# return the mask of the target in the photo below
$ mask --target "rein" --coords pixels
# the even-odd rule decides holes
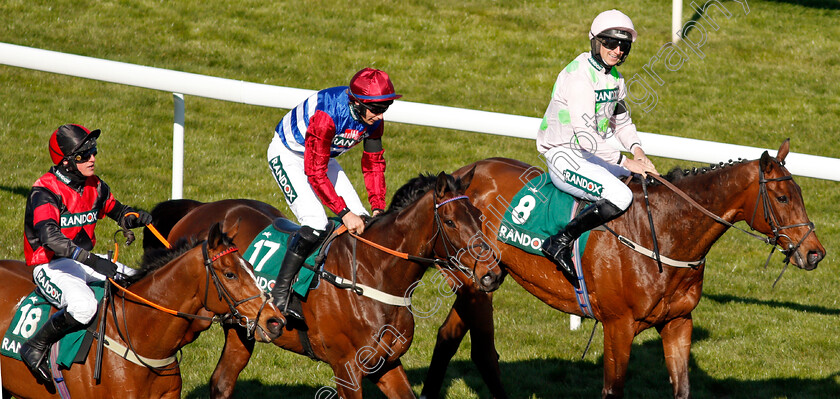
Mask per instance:
[[[722,224],[728,227],[732,227],[758,239],[767,244],[772,244],[775,239],[771,240],[770,238],[756,234],[741,228],[712,213],[694,200],[683,191],[664,178],[660,176],[652,174],[648,174],[652,177],[674,192],[676,194],[688,202],[692,206],[701,211],[705,215]],[[762,181],[762,188],[764,183]]]
[[[232,313],[224,316],[225,321],[231,317],[235,319],[239,325],[247,328],[249,337],[253,335],[256,323],[240,313],[237,308],[241,304],[260,297],[260,295],[255,295],[239,301],[234,300],[226,288],[222,284],[212,265],[216,261],[222,257],[238,251],[237,246],[231,246],[211,257],[209,256],[207,240],[202,242],[202,254],[206,271],[205,299],[203,303],[207,303],[210,279],[212,278],[220,300],[224,299]],[[115,342],[107,342],[105,346],[113,346],[116,352],[122,357],[134,363],[141,364],[158,372],[173,370],[178,367],[179,361],[176,356],[159,360],[149,359],[139,355],[134,347],[127,328],[124,333],[120,328],[120,323],[116,315],[115,301],[111,301],[112,316],[119,336],[129,346],[125,348]],[[143,304],[173,316],[221,323],[223,319],[218,316],[209,317],[181,312],[164,307],[146,299],[120,285],[109,277],[108,282],[123,292],[123,308],[125,308],[125,296],[128,296]],[[126,314],[123,310],[123,325],[127,326]],[[265,300],[257,316],[257,320],[267,302]],[[170,367],[164,367],[174,361],[175,365]],[[105,342],[107,337],[98,337]]]
[[[458,200],[469,200],[468,196],[460,195],[435,204],[434,213],[437,230],[431,240],[440,235],[444,240],[444,247],[447,254],[445,259],[420,257],[392,249],[366,239],[357,234],[348,231],[346,225],[341,226],[333,232],[332,236],[337,236],[346,232],[356,240],[390,255],[409,261],[439,266],[449,265],[464,271],[464,266],[455,266],[459,263],[450,255],[449,247],[456,247],[443,230],[441,221],[437,209],[446,204]],[[356,282],[357,269],[355,240],[352,245],[353,258],[351,263],[352,279],[348,280],[323,270],[315,271],[324,279],[339,288],[351,290],[357,294],[388,304],[398,306],[410,306],[411,298],[389,294]]]
[[[780,249],[786,256],[784,260],[785,267],[774,283],[774,287],[781,277],[790,261],[790,258],[802,244],[807,237],[814,232],[815,227],[812,221],[783,226],[779,226],[778,217],[770,204],[769,194],[767,190],[767,183],[792,180],[792,175],[766,179],[763,168],[759,167],[759,193],[749,225],[753,225],[757,213],[759,200],[761,200],[765,221],[770,227],[773,234],[772,238],[756,234],[734,225],[709,211],[690,197],[684,192],[665,179],[660,176],[651,174],[652,177],[681,197],[694,207],[717,222],[729,227],[733,227],[770,245],[771,249],[764,266],[766,268],[777,246],[779,238],[784,236],[792,243],[792,238],[780,232],[785,229],[807,226],[810,230],[795,245],[790,244],[787,249]]]
[[[348,233],[357,240],[388,254],[403,259],[420,263],[426,263],[441,266],[450,264],[451,258],[449,251],[449,246],[455,247],[445,233],[441,235],[449,245],[444,244],[447,252],[447,259],[432,258],[428,258],[411,255],[407,253],[397,251],[386,247],[366,239],[354,233],[348,231]],[[442,206],[450,202],[457,200],[468,199],[467,195],[461,195],[435,204],[435,208],[434,212],[437,230],[433,238],[442,232],[442,224],[437,210]],[[336,232],[337,235],[347,231],[346,226],[342,225]]]

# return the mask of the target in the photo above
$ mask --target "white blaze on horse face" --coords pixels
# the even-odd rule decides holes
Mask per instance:
[[[257,279],[252,268],[247,264],[243,258],[239,258],[239,263],[240,265],[252,279],[255,285],[256,283],[257,285]]]

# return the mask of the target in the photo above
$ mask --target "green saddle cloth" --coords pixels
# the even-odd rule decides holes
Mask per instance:
[[[287,249],[289,234],[278,230],[271,224],[255,237],[245,253],[244,258],[253,265],[259,286],[269,293],[273,287]],[[302,267],[292,288],[295,292],[305,299],[307,295],[316,273],[309,268],[314,269],[315,261],[318,251],[316,251],[304,261],[310,268]]]
[[[567,224],[572,217],[574,212],[575,198],[555,187],[551,182],[548,174],[542,174],[528,181],[523,187],[513,198],[506,210],[498,234],[498,240],[533,254],[543,256],[540,250],[543,240],[549,236],[555,234]],[[590,232],[586,232],[580,238],[578,242],[579,252],[582,256]]]
[[[19,305],[9,328],[3,338],[0,354],[14,359],[21,360],[19,353],[21,345],[43,326],[49,318],[53,306],[34,289]],[[76,358],[82,346],[87,329],[66,334],[60,341],[57,363],[64,368],[69,368]],[[101,301],[104,295],[104,282],[94,282],[89,285],[96,297],[97,301]],[[88,351],[89,346],[83,349]]]

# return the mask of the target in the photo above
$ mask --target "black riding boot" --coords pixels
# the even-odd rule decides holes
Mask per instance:
[[[50,317],[44,326],[24,343],[21,345],[20,352],[21,358],[26,365],[37,379],[48,385],[52,383],[52,377],[48,363],[48,355],[50,346],[61,339],[68,333],[82,328],[84,325],[73,318],[65,309],[61,309]]]
[[[273,299],[273,304],[287,317],[293,317],[303,321],[303,314],[297,309],[289,308],[289,303],[291,288],[293,282],[306,258],[310,256],[317,247],[321,238],[319,232],[307,226],[302,226],[290,239],[289,244],[273,288],[271,292]]]
[[[561,230],[556,234],[547,238],[541,246],[541,252],[549,259],[553,261],[575,287],[579,289],[579,283],[573,262],[572,249],[574,241],[586,232],[616,218],[624,212],[606,199],[601,199],[584,209]]]

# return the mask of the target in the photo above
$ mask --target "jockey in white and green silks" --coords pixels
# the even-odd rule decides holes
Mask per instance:
[[[562,230],[544,241],[541,251],[558,266],[575,286],[579,286],[571,255],[571,246],[581,234],[621,215],[632,202],[632,191],[618,178],[632,173],[658,173],[642,149],[636,130],[624,101],[628,92],[624,80],[616,67],[625,60],[637,35],[630,18],[616,9],[600,13],[593,22],[589,33],[591,50],[578,56],[561,71],[556,80],[551,98],[537,135],[537,149],[545,158],[553,185],[574,196],[594,203],[585,209]],[[633,154],[633,158],[626,157],[606,142],[613,136]]]

